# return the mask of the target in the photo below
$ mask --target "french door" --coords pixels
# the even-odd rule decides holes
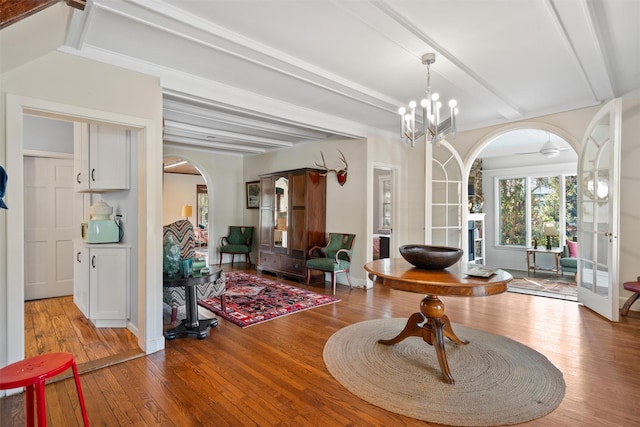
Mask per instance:
[[[605,105],[593,119],[585,134],[579,164],[579,202],[578,227],[579,233],[578,246],[579,250],[578,259],[578,301],[587,307],[612,321],[619,321],[618,255],[619,251],[618,233],[619,217],[619,182],[621,119],[621,99],[616,99]]]

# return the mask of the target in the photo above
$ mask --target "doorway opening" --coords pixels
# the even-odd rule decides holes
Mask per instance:
[[[77,278],[74,273],[76,262],[74,245],[80,241],[80,223],[86,219],[86,207],[90,205],[94,194],[76,192],[75,185],[76,134],[74,128],[80,124],[72,121],[24,114],[23,138],[24,246],[24,354],[26,358],[46,353],[65,351],[73,353],[81,372],[83,372],[143,355],[135,333],[127,327],[96,327],[75,304],[74,299]],[[133,206],[137,205],[137,193],[135,188],[126,195],[114,196],[120,208],[130,212],[128,226],[138,227]],[[129,304],[135,304],[136,300],[129,295],[124,295]],[[37,268],[30,260],[38,259]],[[135,240],[131,231],[129,243]],[[137,277],[137,267],[131,277]],[[137,313],[129,307],[126,312]],[[132,251],[134,260],[137,255]]]
[[[207,183],[207,178],[201,171],[200,167],[192,160],[186,157],[174,155],[167,155],[163,160],[162,198],[163,204],[163,223],[165,227],[177,221],[189,221],[193,231],[195,257],[194,263],[209,265],[215,262],[214,252],[216,245],[212,239],[214,235],[211,229],[210,187]],[[172,322],[172,308],[163,302],[163,326],[164,330],[176,327]],[[198,307],[201,317],[207,315],[206,310]]]
[[[374,167],[373,174],[373,205],[372,209],[373,213],[372,246],[373,260],[380,259],[390,258],[391,235],[393,230],[393,223],[394,219],[393,210],[394,205],[393,178],[393,174],[391,168],[385,167]]]
[[[510,129],[488,138],[468,161],[467,166],[469,206],[468,219],[481,213],[484,219],[484,229],[482,233],[484,249],[481,263],[509,271],[515,279],[509,284],[509,291],[576,301],[577,297],[575,274],[564,265],[565,258],[570,257],[566,241],[573,241],[577,237],[576,220],[578,211],[577,194],[577,154],[569,142],[571,138],[560,130],[543,124],[537,127]]]

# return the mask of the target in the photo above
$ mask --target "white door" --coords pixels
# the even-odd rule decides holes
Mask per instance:
[[[593,119],[585,134],[579,165],[579,215],[578,226],[579,234],[578,245],[579,251],[578,260],[578,301],[594,311],[613,321],[619,321],[618,259],[619,183],[621,116],[621,99],[616,99],[604,106]]]
[[[73,159],[30,157],[24,158],[24,186],[25,208],[24,213],[25,247],[25,287],[24,292],[25,300],[48,298],[73,294],[73,247],[74,227],[79,230],[80,225],[74,222],[73,209],[76,196],[74,189],[74,168]]]

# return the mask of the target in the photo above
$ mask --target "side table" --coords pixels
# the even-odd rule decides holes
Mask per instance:
[[[163,277],[163,287],[185,287],[186,311],[186,318],[175,328],[165,332],[165,336],[167,340],[174,340],[177,336],[194,335],[199,339],[203,339],[207,337],[211,327],[217,326],[218,322],[217,318],[201,320],[198,319],[197,301],[196,292],[196,286],[214,281],[220,277],[222,270],[221,268],[211,267],[211,273],[203,275],[199,274],[189,277]]]
[[[546,271],[555,272],[557,277],[559,274],[559,260],[561,256],[562,252],[562,248],[553,248],[549,250],[542,248],[526,248],[527,264],[527,271],[529,276],[532,269],[535,277],[536,270],[541,270]],[[551,254],[555,255],[555,269],[541,268],[536,265],[536,254]],[[531,256],[533,258],[533,262],[531,265]]]

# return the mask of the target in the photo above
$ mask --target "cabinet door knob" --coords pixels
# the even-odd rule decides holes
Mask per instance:
[[[80,258],[81,252],[77,252],[76,258],[77,262],[81,263],[79,262],[81,262]]]
[[[95,169],[92,169],[91,173],[91,177],[92,181],[96,182],[95,181]]]
[[[77,183],[79,184],[81,183],[80,179],[81,173],[78,173],[76,179]]]
[[[96,268],[95,263],[95,258],[97,257],[93,256],[92,255],[92,259],[91,264],[93,268]]]

